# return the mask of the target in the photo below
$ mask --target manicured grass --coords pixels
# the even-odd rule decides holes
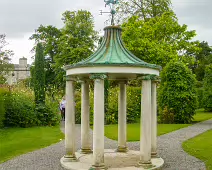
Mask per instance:
[[[183,149],[188,153],[191,155],[196,157],[201,160],[205,162],[207,169],[207,170],[211,170],[212,168],[212,130],[210,130],[198,136],[188,140],[183,143]]]
[[[35,127],[31,128],[14,128],[0,129],[0,163],[10,159],[16,156],[45,147],[57,142],[58,142],[65,137],[64,136],[59,127]]]
[[[210,119],[212,119],[212,112],[205,112],[204,109],[198,109],[197,111],[196,109],[196,114],[194,116],[194,120],[193,121],[194,123],[204,121]]]
[[[192,124],[158,124],[158,136],[174,131],[180,129],[184,127],[190,126]],[[127,140],[130,141],[139,141],[140,139],[140,127],[139,123],[134,123],[136,124],[128,124],[127,127]],[[111,139],[116,140],[118,140],[118,125],[106,125],[105,128],[105,136],[106,136]],[[207,120],[212,118],[212,113],[206,112],[205,113],[203,109],[199,109],[196,111],[196,115],[194,117],[193,123],[195,123]]]
[[[130,141],[139,141],[140,139],[140,124],[136,123],[137,124],[128,124],[127,127],[127,140]],[[161,135],[177,130],[181,128],[189,126],[189,124],[158,124],[158,136]],[[118,140],[118,125],[106,125],[105,128],[105,136],[106,136],[111,139],[116,140]]]

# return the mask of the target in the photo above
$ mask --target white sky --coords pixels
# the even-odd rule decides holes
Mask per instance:
[[[85,9],[91,11],[94,17],[95,21],[95,27],[98,32],[103,29],[105,25],[104,23],[107,18],[108,20],[108,15],[99,15],[99,10],[108,11],[108,8],[104,8],[104,1],[102,0],[37,0],[0,0],[0,34],[6,34],[7,38],[6,39],[9,44],[6,48],[13,50],[15,54],[12,60],[13,63],[18,63],[19,58],[23,57],[23,56],[28,58],[29,65],[32,62],[30,50],[32,49],[33,45],[33,41],[28,40],[31,35],[33,34],[35,29],[39,27],[40,24],[45,25],[53,25],[59,28],[62,26],[61,17],[62,13],[66,10],[72,10]],[[211,36],[212,30],[212,24],[211,20],[212,12],[212,0],[172,0],[173,8],[177,15],[180,24],[184,24],[188,25],[188,30],[196,30],[197,36],[195,39],[202,41],[206,41],[212,46],[212,40]]]

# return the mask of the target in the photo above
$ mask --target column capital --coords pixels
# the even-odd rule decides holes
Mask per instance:
[[[77,80],[79,81],[78,82],[82,84],[85,83],[89,83],[90,81],[90,79],[85,79],[87,78],[83,79],[81,78]]]
[[[128,84],[128,81],[126,80],[118,80],[118,83],[121,84],[121,83],[124,84]]]
[[[138,76],[138,79],[145,80],[149,80],[156,81],[156,82],[160,80],[159,76],[152,74],[148,74],[150,75]]]
[[[65,80],[68,81],[76,81],[76,78],[69,76],[65,76]]]
[[[107,74],[103,73],[94,73],[90,74],[89,78],[92,79],[106,79],[108,77]]]

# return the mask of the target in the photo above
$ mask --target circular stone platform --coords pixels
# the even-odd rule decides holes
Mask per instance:
[[[108,170],[143,170],[143,168],[141,167],[137,167],[140,157],[140,153],[141,152],[137,151],[130,150],[126,153],[115,152],[114,150],[110,149],[106,149],[104,153],[104,155],[105,165]],[[87,170],[92,166],[93,160],[93,155],[91,154],[81,154],[80,152],[76,152],[76,154],[77,162],[67,162],[65,158],[63,156],[60,161],[62,166],[67,169],[72,170]],[[164,163],[164,160],[161,158],[153,158],[151,159],[153,166],[152,168],[147,168],[150,170],[156,169],[160,169]]]

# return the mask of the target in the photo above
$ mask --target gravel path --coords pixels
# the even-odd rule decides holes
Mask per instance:
[[[202,122],[189,127],[184,128],[164,135],[158,137],[158,152],[160,156],[165,160],[165,164],[163,169],[178,170],[201,170],[205,169],[204,163],[194,157],[191,156],[184,152],[181,146],[182,142],[186,140],[204,132],[212,128],[212,120],[207,120],[209,121]],[[45,148],[19,156],[15,158],[4,163],[0,164],[0,170],[64,170],[60,165],[59,159],[63,156],[65,152],[64,145],[64,140]],[[105,148],[109,149],[110,148],[117,148],[117,142],[109,139],[105,137]],[[80,127],[81,126],[77,125],[76,131],[76,139],[77,143],[76,144],[78,150],[80,147]],[[129,142],[128,145],[129,149],[139,150],[139,142]],[[63,132],[64,130],[63,126],[62,128]]]

